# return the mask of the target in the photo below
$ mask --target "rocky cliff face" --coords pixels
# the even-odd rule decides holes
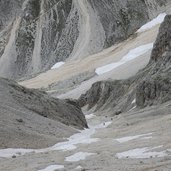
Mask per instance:
[[[171,28],[170,30],[171,22],[171,17],[169,14],[165,19],[160,28],[159,33],[152,52],[151,59],[149,64],[146,68],[149,70],[147,75],[143,81],[137,86],[136,94],[137,98],[137,105],[139,106],[143,106],[166,102],[166,101],[171,100],[171,35]]]
[[[82,95],[79,99],[79,103],[81,107],[88,105],[88,109],[94,108],[96,112],[96,110],[107,108],[114,108],[123,97],[128,91],[130,86],[130,82],[129,81],[125,82],[126,81],[115,80],[117,81],[104,81],[98,82],[93,84],[90,90],[85,93],[87,94]],[[112,104],[113,105],[109,107],[108,104],[110,104],[110,106],[112,102]]]
[[[113,81],[104,81],[93,84],[90,90],[83,95],[79,98],[80,106],[84,106],[88,105],[88,109],[94,108],[94,110],[108,110],[113,112],[111,113],[115,113],[129,110],[136,106],[142,108],[148,106],[160,104],[171,100],[171,36],[170,38],[171,32],[170,28],[171,24],[171,17],[169,14],[165,19],[160,28],[158,36],[153,48],[150,61],[148,65],[142,70],[137,73],[137,75],[127,80]]]
[[[134,32],[149,19],[166,10],[166,6],[169,0],[128,0],[123,2],[111,0],[105,0],[101,1],[95,0],[66,0],[62,1],[58,0],[48,0],[50,1],[42,0],[15,0],[15,1],[8,3],[8,1],[0,1],[0,8],[2,8],[0,14],[0,75],[5,77],[17,79],[28,76],[32,76],[40,72],[50,69],[56,62],[68,60],[74,60],[86,57],[88,55],[96,53],[107,47],[108,47],[126,38]],[[4,9],[8,9],[5,12]]]
[[[72,50],[72,46],[74,45],[74,40],[75,38],[71,36],[70,39],[66,39],[66,32],[64,32],[65,28],[67,25],[67,19],[72,7],[72,1],[66,1],[60,2],[51,0],[47,2],[45,1],[29,0],[24,2],[20,11],[20,15],[19,15],[11,21],[10,30],[6,36],[5,47],[4,51],[1,57],[1,75],[8,77],[18,78],[24,76],[28,74],[39,72],[39,71],[48,69],[50,63],[52,65],[56,62],[62,60],[59,56],[55,55],[57,46],[59,49],[63,47],[63,52],[59,51],[62,53],[67,53]],[[73,41],[70,48],[65,46],[65,41]],[[69,15],[70,18],[68,22],[75,20],[75,16]],[[72,31],[68,28],[71,34]],[[74,36],[77,34],[72,34]],[[57,44],[60,42],[60,45]],[[77,26],[75,23],[75,27]]]

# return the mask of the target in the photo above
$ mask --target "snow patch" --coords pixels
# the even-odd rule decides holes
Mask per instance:
[[[77,166],[75,169],[77,170],[82,169],[84,168],[81,166]]]
[[[59,62],[54,65],[53,66],[51,69],[54,70],[52,69],[57,69],[61,67],[61,66],[65,64],[65,62]]]
[[[153,48],[153,43],[148,43],[150,44],[143,45],[129,51],[120,61],[113,63],[97,68],[95,71],[97,75],[101,75],[110,71],[111,71],[116,68],[130,61],[135,59],[135,58],[139,57],[147,52]]]
[[[136,99],[134,99],[131,104],[135,104],[136,103]]]
[[[113,122],[106,122],[95,126],[93,126],[88,129],[86,129],[74,135],[67,139],[69,140],[65,142],[58,143],[55,145],[51,147],[43,149],[36,149],[38,150],[32,149],[10,149],[12,148],[6,149],[1,149],[0,152],[0,157],[3,158],[9,158],[15,155],[16,156],[20,156],[24,155],[28,153],[43,153],[47,152],[60,150],[64,151],[68,151],[76,149],[78,144],[90,144],[99,141],[99,139],[97,138],[91,138],[92,134],[93,136],[97,130],[98,129],[102,129],[107,127]]]
[[[139,159],[148,158],[163,157],[168,156],[167,151],[156,152],[153,150],[161,148],[164,146],[159,146],[157,147],[151,148],[147,147],[143,148],[139,148],[131,150],[125,152],[119,153],[116,154],[116,157],[120,159],[125,158],[130,158]]]
[[[52,147],[53,150],[61,150],[66,151],[73,150],[77,148],[76,145],[81,144],[89,144],[99,141],[99,139],[97,138],[91,138],[91,136],[95,134],[97,128],[98,129],[105,128],[109,126],[112,122],[105,122],[107,123],[97,125],[84,130],[79,133],[74,135],[67,139],[69,140],[66,142],[59,143]]]
[[[128,112],[129,112],[135,109],[137,106],[135,106],[131,108]]]
[[[149,137],[144,137],[140,139],[142,140],[146,140],[154,138],[151,136],[147,136]]]
[[[95,153],[80,152],[79,152],[77,153],[75,153],[75,154],[68,157],[66,157],[65,161],[72,162],[77,162],[81,160],[84,160],[88,157],[92,155],[95,155]]]
[[[154,133],[149,133],[147,134],[138,135],[134,136],[130,136],[116,139],[114,139],[120,143],[123,143],[136,139],[147,136],[151,135]]]
[[[137,32],[138,33],[140,33],[146,31],[159,24],[161,24],[164,20],[164,19],[167,14],[166,13],[163,13],[159,14],[156,18],[142,26]]]
[[[87,119],[91,119],[95,117],[97,115],[91,114],[87,115],[85,115],[86,120]]]
[[[65,167],[62,165],[50,165],[52,166],[48,166],[47,168],[40,170],[37,171],[56,171],[58,169],[63,169]]]

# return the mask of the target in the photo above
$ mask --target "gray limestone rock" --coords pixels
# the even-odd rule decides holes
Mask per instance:
[[[130,111],[134,106],[142,108],[148,106],[160,104],[171,100],[171,36],[170,38],[171,32],[171,15],[167,15],[165,19],[160,28],[159,33],[152,52],[150,62],[145,68],[140,71],[133,77],[127,80],[113,81],[106,81],[98,82],[93,85],[90,90],[89,90],[79,98],[80,107],[88,105],[88,109],[92,108],[96,110],[108,110],[114,113],[117,111]]]
[[[56,120],[60,122],[70,126],[74,126],[78,128],[83,128],[87,127],[87,124],[84,116],[80,108],[74,102],[72,105],[71,101],[69,104],[67,101],[53,98],[46,94],[45,92],[32,89],[27,89],[15,83],[15,82],[4,79],[0,79],[0,83],[1,92],[0,97],[1,95],[1,100],[4,104],[8,102],[15,102],[16,106],[21,106],[19,107],[25,108],[38,114],[44,117],[46,117],[50,119]],[[5,100],[3,100],[3,95],[7,96]]]
[[[92,85],[91,89],[79,98],[79,102],[81,107],[82,107],[88,104],[88,109],[95,107],[97,111],[98,110],[106,107],[105,105],[112,102],[113,106],[118,103],[118,102],[121,98],[128,90],[129,86],[129,82],[119,81],[119,80],[117,81],[103,81],[95,83]]]
[[[74,0],[66,0],[62,1],[58,0],[15,0],[11,1],[7,0],[1,0],[0,3],[0,76],[8,78],[18,79],[32,77],[39,73],[50,69],[55,63],[69,59],[75,60],[76,59],[84,58],[89,55],[96,53],[125,39],[132,34],[147,21],[155,17],[160,13],[166,11],[170,8],[169,0],[129,0],[123,1],[117,0],[88,0],[84,1]]]
[[[146,76],[143,80],[137,87],[136,93],[137,99],[137,105],[141,107],[154,104],[166,102],[166,101],[171,100],[171,35],[171,28],[170,30],[171,24],[171,15],[167,15],[165,19],[161,26],[151,55],[151,59],[147,67],[145,68],[148,68],[148,72]]]
[[[12,81],[6,79],[0,78],[0,141],[0,148],[10,147],[17,148],[15,147],[32,148],[40,148],[49,146],[54,144],[60,141],[64,138],[71,135],[78,131],[75,129],[83,129],[88,127],[85,117],[81,110],[79,106],[75,101],[69,100],[61,100],[53,98],[46,94],[45,92],[32,89],[27,89],[23,87]]]

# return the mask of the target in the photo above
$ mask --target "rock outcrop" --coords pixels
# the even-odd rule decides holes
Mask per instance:
[[[159,33],[152,52],[151,59],[147,67],[145,68],[149,71],[148,72],[146,76],[143,80],[137,87],[136,95],[137,97],[137,105],[142,107],[143,106],[166,102],[166,101],[171,100],[171,28],[170,30],[171,24],[171,15],[167,15],[165,19],[160,28]]]
[[[144,69],[140,71],[133,77],[127,80],[113,81],[103,81],[95,83],[91,88],[91,89],[79,98],[79,102],[81,107],[88,105],[88,109],[101,110],[109,110],[113,112],[113,113],[117,113],[117,111],[127,111],[131,109],[135,106],[141,108],[148,106],[160,104],[171,100],[171,36],[170,38],[171,32],[171,15],[167,15],[165,19],[160,28],[158,36],[153,48],[150,61],[148,65]]]
[[[0,76],[17,79],[29,77],[44,71],[48,70],[56,63],[60,61],[79,59],[98,52],[108,47],[125,39],[136,31],[141,26],[150,19],[162,12],[166,11],[166,7],[170,0],[131,0],[127,0],[123,2],[112,0],[105,0],[101,1],[95,0],[66,0],[62,1],[58,0],[20,0],[15,0],[11,2],[5,0],[1,0],[0,3]]]
[[[128,91],[130,84],[128,80],[128,82],[116,80],[117,81],[102,81],[94,83],[89,91],[87,91],[85,95],[82,95],[79,99],[79,103],[81,107],[82,107],[88,104],[88,109],[94,108],[95,106],[95,110],[97,110],[102,109],[107,107],[106,105],[111,103],[112,102],[112,107],[115,107],[121,99]],[[109,107],[110,109],[111,107],[111,106]]]
[[[1,137],[0,142],[0,146],[3,147],[3,144],[12,147],[17,146],[17,142],[22,147],[29,147],[29,141],[31,140],[33,141],[32,145],[35,147],[40,147],[49,145],[48,138],[50,142],[55,144],[61,138],[68,136],[75,132],[75,128],[79,129],[83,129],[88,127],[84,116],[79,106],[76,102],[69,100],[61,100],[53,98],[49,96],[44,92],[36,90],[27,89],[19,85],[12,81],[5,79],[0,78],[0,116],[1,120],[0,125],[0,135]],[[42,144],[35,144],[39,142]],[[32,137],[31,139],[28,137]],[[28,144],[26,143],[28,140]],[[50,140],[53,139],[53,141]]]

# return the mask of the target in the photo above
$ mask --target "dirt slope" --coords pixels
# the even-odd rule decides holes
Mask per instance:
[[[63,100],[55,99],[49,96],[45,92],[41,92],[36,90],[30,90],[20,86],[14,82],[1,78],[0,81],[0,131],[0,148],[11,147],[18,147],[41,148],[47,146],[56,142],[76,131],[75,128],[84,129],[82,128],[88,127],[84,116],[79,106],[75,102],[68,100]]]

